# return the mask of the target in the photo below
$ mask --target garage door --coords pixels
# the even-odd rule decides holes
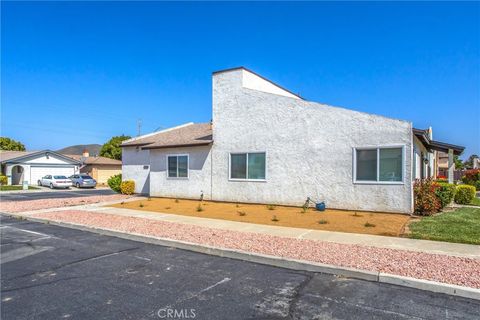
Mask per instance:
[[[104,184],[106,184],[108,179],[112,176],[117,174],[121,174],[122,173],[121,169],[98,169],[97,174],[97,183]]]
[[[48,175],[63,175],[67,177],[74,174],[74,167],[64,166],[32,166],[30,169],[30,179],[29,183],[32,184],[36,184],[38,180],[40,180],[43,176]]]

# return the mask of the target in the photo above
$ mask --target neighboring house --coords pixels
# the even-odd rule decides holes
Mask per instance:
[[[195,124],[191,123],[127,140],[123,144],[123,179],[133,179],[136,183],[136,192],[149,194],[153,196],[199,198],[202,193],[204,198],[221,201],[279,204],[302,206],[307,197],[325,201],[329,208],[409,213],[413,211],[413,181],[417,178],[431,176],[433,172],[434,150],[448,152],[453,162],[453,155],[463,152],[463,147],[432,141],[432,130],[415,130],[410,122],[369,114],[308,101],[245,68],[241,67],[213,73],[213,101],[212,123]]]
[[[437,169],[437,173],[436,176],[442,176],[447,177],[448,175],[448,154],[444,152],[436,152]]]
[[[77,173],[81,164],[79,161],[53,151],[47,150],[41,151],[0,151],[0,161],[2,174],[7,176],[9,185],[17,185],[21,184],[25,181],[29,184],[36,184],[44,176],[48,174],[55,175],[62,175],[69,176],[75,173]]]
[[[473,164],[472,168],[475,169],[480,169],[480,158],[474,158],[473,160]]]
[[[68,156],[81,162],[80,173],[86,173],[93,177],[97,182],[99,184],[106,184],[108,179],[112,176],[118,174],[122,174],[122,162],[118,160],[97,156],[90,156],[88,151],[85,150],[82,155],[68,155]]]

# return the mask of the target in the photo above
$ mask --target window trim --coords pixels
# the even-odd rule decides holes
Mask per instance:
[[[190,177],[189,170],[190,172],[190,165],[189,154],[167,154],[166,157],[166,177],[167,179],[176,180],[188,180]],[[180,157],[181,156],[186,156],[187,158],[187,177],[179,177],[178,174],[178,169],[179,171],[178,164],[178,157]],[[176,157],[177,159],[177,176],[175,177],[170,177],[169,174],[169,162],[168,164],[169,157]]]
[[[229,152],[228,159],[228,179],[229,181],[250,182],[267,182],[267,152],[265,151],[246,151],[244,152]],[[265,178],[263,179],[249,179],[248,176],[248,154],[250,154],[251,153],[264,153],[265,155]],[[246,154],[246,177],[245,179],[239,178],[232,178],[231,175],[231,168],[232,170],[231,163],[231,156],[233,155],[237,155],[240,154]]]
[[[359,147],[353,147],[353,183],[356,184],[383,185],[404,185],[406,176],[406,160],[405,145],[380,145],[382,146]],[[379,181],[380,169],[380,149],[396,149],[401,147],[402,151],[402,181]],[[377,180],[357,180],[357,150],[377,150],[377,167],[376,174]]]

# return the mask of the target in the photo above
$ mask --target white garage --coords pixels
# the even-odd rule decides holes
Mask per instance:
[[[36,185],[39,179],[46,175],[62,175],[69,176],[79,172],[81,162],[69,157],[50,150],[46,150],[35,152],[21,151],[0,151],[0,161],[3,174],[7,176],[9,185],[17,185],[21,184],[25,181],[32,185]]]
[[[75,168],[75,166],[30,166],[30,175],[29,184],[35,184],[39,180],[46,175],[62,175],[68,177],[76,173]]]

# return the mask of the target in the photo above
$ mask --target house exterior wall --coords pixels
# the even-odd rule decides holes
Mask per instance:
[[[242,79],[242,83],[243,87],[260,91],[293,98],[296,99],[300,99],[299,97],[276,85],[262,78],[257,75],[245,70],[241,70]]]
[[[213,164],[212,195],[215,200],[296,205],[301,205],[308,196],[325,201],[330,208],[395,212],[412,212],[412,178],[411,174],[412,144],[412,123],[373,115],[263,92],[243,87],[243,70],[237,70],[213,75],[213,137],[214,141],[212,157]],[[378,184],[353,184],[353,151],[355,147],[379,147],[392,145],[404,147],[404,183],[400,185]],[[229,181],[229,152],[266,152],[266,182]]]
[[[149,194],[150,181],[149,177],[150,169],[150,162],[149,151],[134,147],[123,147],[122,150],[122,180],[135,180],[135,193]]]
[[[413,136],[414,153],[414,157],[415,164],[413,164],[414,171],[412,172],[413,176],[413,180],[417,179],[421,179],[431,177],[436,177],[436,161],[434,152],[429,152],[417,137]],[[428,163],[426,165],[424,161],[425,158],[428,159]],[[422,168],[425,175],[422,178]],[[421,157],[423,153],[423,158]]]
[[[161,149],[156,149],[150,150],[150,162],[151,166],[150,173],[150,195],[162,197],[174,197],[198,199],[203,191],[204,199],[211,199],[211,172],[212,167],[211,158],[211,146],[198,146],[196,147],[175,148]],[[167,175],[167,156],[170,155],[181,155],[187,154],[189,157],[189,165],[188,178],[169,178]]]

